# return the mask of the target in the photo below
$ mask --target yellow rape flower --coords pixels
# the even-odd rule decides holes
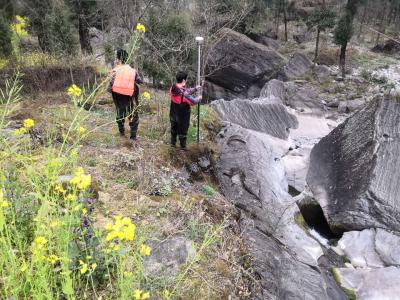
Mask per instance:
[[[140,255],[145,256],[150,256],[151,252],[151,248],[148,246],[144,244],[142,244],[140,248]]]
[[[97,268],[97,264],[96,263],[92,263],[91,266],[91,270],[93,271]]]
[[[21,135],[27,132],[26,128],[22,127],[22,128],[17,129],[14,131],[14,135],[16,136]]]
[[[170,298],[170,294],[169,290],[165,289],[163,295],[164,293],[164,299],[167,300]]]
[[[54,188],[54,191],[60,194],[64,194],[66,192],[64,188],[63,188],[61,184],[56,184]]]
[[[77,196],[73,194],[69,194],[65,196],[64,199],[69,202],[75,202],[73,201],[77,200]]]
[[[142,95],[142,97],[145,101],[149,101],[151,98],[151,94],[149,92],[145,91]]]
[[[82,214],[85,215],[87,214],[87,209],[85,208],[82,209]]]
[[[40,250],[42,250],[46,244],[47,242],[46,238],[42,237],[44,236],[39,236],[34,239],[34,253],[36,254],[40,253]]]
[[[25,119],[23,122],[23,124],[24,128],[29,129],[34,127],[35,125],[35,123],[33,119],[27,118],[29,119]]]
[[[54,255],[49,255],[51,256],[47,257],[47,261],[51,264],[54,265],[59,260],[58,256]]]
[[[74,211],[78,211],[81,210],[82,206],[82,204],[80,204],[76,205],[73,209]]]
[[[67,93],[69,96],[74,98],[75,97],[80,97],[82,93],[81,87],[80,89],[77,85],[74,84],[67,89]]]
[[[137,23],[136,28],[137,31],[144,33],[146,32],[146,28],[143,24],[139,23]]]
[[[81,265],[80,269],[80,273],[83,274],[85,274],[88,270],[88,264],[83,262],[82,260],[79,260],[80,265]]]
[[[28,20],[26,17],[22,17],[18,15],[15,17],[16,21],[13,25],[12,23],[11,27],[12,31],[16,33],[20,38],[25,37],[29,34],[28,33],[26,30]]]
[[[134,291],[134,295],[133,296],[135,300],[140,300],[141,298],[142,291],[138,289],[137,289]]]
[[[2,190],[0,190],[0,206],[1,208],[5,208],[9,207],[9,203],[5,200],[4,199],[4,194]]]
[[[21,272],[25,272],[27,269],[28,268],[25,262],[24,261],[20,269]]]
[[[83,127],[79,127],[77,130],[78,134],[82,135],[86,133],[86,129]]]
[[[75,173],[75,175],[70,181],[71,184],[76,186],[79,190],[84,190],[91,186],[91,176],[90,174],[86,175],[85,176],[84,171],[82,167],[79,167]]]
[[[145,300],[150,298],[150,293],[148,292],[144,292],[142,295],[141,300]]]

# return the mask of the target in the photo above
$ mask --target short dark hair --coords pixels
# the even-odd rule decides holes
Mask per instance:
[[[125,64],[127,62],[128,58],[128,54],[125,50],[121,49],[118,49],[117,52],[117,59],[121,61],[121,62]]]
[[[179,71],[176,75],[176,79],[177,83],[181,83],[184,81],[182,80],[187,80],[188,75],[187,74],[187,73],[183,71]]]

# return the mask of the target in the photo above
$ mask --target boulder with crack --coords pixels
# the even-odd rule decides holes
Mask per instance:
[[[319,244],[305,233],[295,222],[295,215],[300,212],[294,200],[287,192],[287,184],[283,164],[276,155],[268,136],[245,129],[235,124],[226,126],[217,137],[220,155],[217,164],[217,175],[224,193],[240,211],[240,225],[249,245],[254,267],[261,280],[261,290],[255,299],[346,299],[345,295],[335,284],[329,274],[318,268],[318,260],[323,253]]]
[[[353,115],[319,142],[312,150],[310,166],[307,177],[307,181],[315,197],[320,204],[332,229],[337,231],[348,230],[361,230],[371,228],[380,228],[400,232],[400,187],[398,180],[400,173],[398,166],[400,162],[400,129],[399,125],[400,103],[395,97],[386,96],[371,102],[367,107]]]
[[[221,31],[221,38],[213,45],[206,62],[206,74],[209,74],[206,79],[206,83],[204,89],[204,97],[210,100],[221,99],[230,100],[234,98],[253,98],[258,96],[263,85],[270,79],[275,77],[286,61],[284,57],[274,50],[264,45],[255,42],[246,36],[229,29],[225,29]]]

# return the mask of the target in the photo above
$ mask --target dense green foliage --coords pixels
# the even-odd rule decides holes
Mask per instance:
[[[0,12],[0,57],[6,57],[10,55],[11,55],[12,51],[11,37],[11,33],[9,25],[4,16]]]

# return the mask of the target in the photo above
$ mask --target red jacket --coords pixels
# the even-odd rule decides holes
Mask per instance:
[[[181,102],[187,103],[190,106],[197,104],[199,103],[199,101],[191,95],[195,92],[196,92],[196,88],[193,88],[187,89],[179,87],[175,84],[171,87],[170,91],[171,101],[176,104],[181,104]]]

